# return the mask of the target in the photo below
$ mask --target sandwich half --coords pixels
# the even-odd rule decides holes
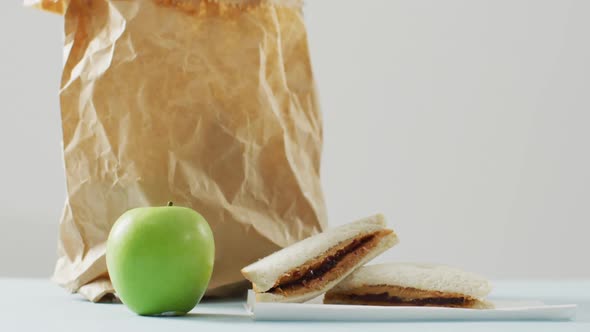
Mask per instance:
[[[363,265],[386,250],[398,243],[397,235],[392,230],[386,228],[386,223],[383,215],[379,214],[355,222],[331,229],[303,240],[270,255],[242,269],[242,273],[253,285],[257,301],[266,302],[303,302],[322,294],[335,285],[357,268]]]
[[[324,295],[324,304],[344,304],[390,306],[425,306],[467,308],[490,308],[491,304],[482,299],[492,290],[489,282],[481,276],[454,268],[441,265],[402,263],[391,263],[366,266],[359,268]]]

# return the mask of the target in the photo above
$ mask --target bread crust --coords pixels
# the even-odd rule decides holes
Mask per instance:
[[[491,290],[491,285],[485,278],[476,274],[456,268],[438,264],[393,262],[391,263],[377,264],[364,266],[356,270],[348,277],[334,287],[333,292],[344,293],[363,287],[384,285],[418,289],[421,290],[444,293],[459,294],[472,298],[481,299],[488,295]]]
[[[281,250],[275,252],[241,269],[241,271],[245,278],[251,282],[256,292],[266,292],[275,286],[279,278],[289,271],[305,264],[311,259],[322,256],[326,252],[332,248],[342,243],[358,236],[382,230],[386,228],[386,222],[383,214],[377,214],[334,228],[332,228],[293,244]]]
[[[390,233],[380,239],[372,250],[368,250],[367,254],[361,257],[356,264],[350,266],[349,270],[341,270],[342,273],[335,274],[333,280],[327,281],[322,285],[316,284],[314,288],[306,287],[296,292],[280,293],[258,292],[256,294],[257,301],[262,302],[290,302],[301,303],[316,297],[320,295],[333,287],[355,270],[357,268],[365,264],[388,249],[394,246],[398,241],[394,233]]]
[[[368,234],[360,235],[345,242],[333,247],[320,256],[312,259],[301,266],[287,272],[280,277],[269,293],[280,294],[286,297],[309,292],[311,290],[320,290],[324,288],[326,284],[341,277],[347,272],[351,270],[363,258],[379,244],[383,238],[393,233],[391,229],[385,229]],[[352,245],[357,241],[362,241],[368,237],[368,240],[353,250],[345,254],[339,262],[327,272],[321,276],[299,284],[296,283],[299,277],[311,270],[318,269],[331,257],[337,255],[339,251]],[[295,283],[294,287],[286,287],[281,285],[287,285]]]

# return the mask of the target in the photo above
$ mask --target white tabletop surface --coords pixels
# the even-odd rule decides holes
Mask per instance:
[[[75,295],[67,294],[64,290],[46,280],[36,279],[0,279],[0,331],[57,331],[61,332],[120,331],[201,331],[236,331],[243,332],[254,331],[258,332],[265,331],[281,332],[288,331],[320,331],[324,332],[338,330],[362,332],[375,331],[529,331],[590,331],[590,280],[574,281],[498,281],[494,283],[495,288],[490,297],[494,299],[507,299],[540,300],[552,304],[578,304],[577,318],[573,321],[557,322],[527,321],[497,322],[417,322],[389,323],[377,322],[373,323],[329,322],[254,322],[247,314],[241,300],[225,301],[207,301],[200,304],[188,316],[169,318],[143,317],[133,314],[120,304],[92,304]]]

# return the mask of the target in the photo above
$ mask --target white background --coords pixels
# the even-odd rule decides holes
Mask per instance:
[[[492,278],[590,278],[589,252],[590,206],[590,1],[542,0],[399,0],[308,0],[305,10],[311,49],[325,120],[325,144],[322,174],[332,226],[380,211],[386,214],[402,241],[381,259],[443,262],[476,271]],[[0,5],[0,276],[50,276],[54,265],[58,222],[65,196],[58,100],[62,47],[62,17],[23,8],[19,0],[1,0]]]

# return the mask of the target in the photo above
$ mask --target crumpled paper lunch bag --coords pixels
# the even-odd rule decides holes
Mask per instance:
[[[215,267],[208,295],[224,295],[245,287],[239,269],[274,251],[321,231],[327,222],[320,184],[320,158],[322,142],[322,127],[309,55],[306,33],[299,1],[195,0],[29,0],[28,4],[65,14],[65,62],[60,92],[64,156],[68,197],[60,224],[59,255],[53,280],[68,289],[96,302],[112,291],[105,261],[105,242],[112,225],[121,214],[130,208],[163,205],[169,201],[196,209],[208,220],[214,233],[216,245]]]

